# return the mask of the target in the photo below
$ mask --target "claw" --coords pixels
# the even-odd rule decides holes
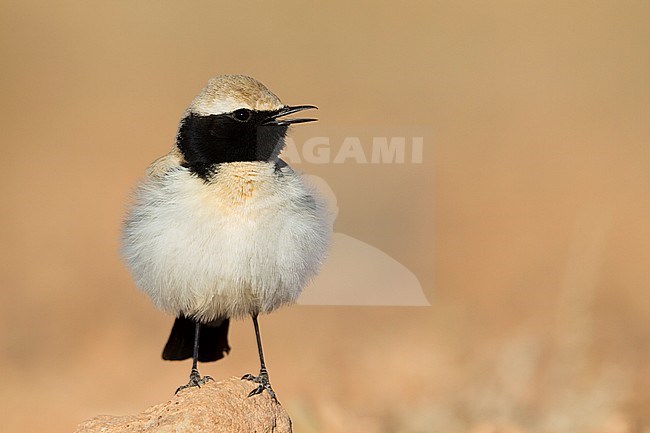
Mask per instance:
[[[174,394],[178,394],[179,391],[193,387],[199,388],[203,385],[212,380],[214,380],[212,377],[208,376],[201,377],[198,370],[192,369],[188,383],[177,388]]]
[[[253,389],[247,396],[250,397],[261,394],[265,389],[273,399],[273,400],[277,401],[276,395],[272,388],[266,371],[261,371],[258,376],[254,376],[251,374],[247,374],[242,377],[241,380],[247,380],[252,381],[259,384],[257,388]]]
[[[257,388],[253,389],[248,395],[249,398],[255,395],[261,394],[263,392],[265,388],[264,386],[260,384]],[[272,396],[275,394],[271,394]]]

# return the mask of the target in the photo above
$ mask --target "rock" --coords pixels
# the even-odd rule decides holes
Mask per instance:
[[[254,384],[235,377],[218,382],[211,381],[199,388],[190,388],[181,391],[167,402],[153,406],[136,415],[128,416],[115,416],[101,415],[81,423],[74,433],[131,433],[140,432],[163,433],[171,432],[178,433],[236,433],[240,432],[275,433],[292,433],[291,420],[280,404],[272,399],[267,392],[248,398],[248,393],[254,388]]]

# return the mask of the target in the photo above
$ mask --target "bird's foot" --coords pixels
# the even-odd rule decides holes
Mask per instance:
[[[175,393],[176,394],[182,390],[193,387],[197,387],[200,388],[200,386],[205,384],[211,380],[215,380],[212,377],[208,376],[201,377],[197,369],[192,369],[190,375],[189,382],[185,385],[179,386]]]
[[[252,390],[247,396],[250,397],[262,393],[265,389],[273,399],[273,400],[277,401],[276,395],[272,388],[269,380],[268,373],[264,368],[257,377],[250,374],[246,374],[240,379],[252,381],[258,384],[258,387]]]

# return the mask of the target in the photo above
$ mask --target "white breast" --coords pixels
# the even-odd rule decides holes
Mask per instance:
[[[143,181],[136,190],[134,203],[124,223],[122,252],[138,286],[147,293],[158,307],[173,314],[192,315],[206,321],[222,317],[240,317],[254,312],[264,313],[296,300],[306,283],[317,271],[325,256],[331,230],[323,203],[288,166],[278,171],[274,164],[261,162],[239,162],[222,165],[209,184],[177,165]]]

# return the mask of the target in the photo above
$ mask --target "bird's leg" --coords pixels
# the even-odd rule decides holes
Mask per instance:
[[[251,374],[247,374],[242,377],[242,380],[249,380],[259,384],[257,388],[253,389],[249,394],[248,397],[262,393],[265,389],[275,401],[276,400],[276,396],[271,386],[265,364],[259,327],[257,318],[257,314],[253,314],[252,318],[255,330],[257,344],[260,361],[260,372],[258,376],[254,376]]]
[[[207,375],[202,378],[200,375],[197,367],[199,354],[200,321],[195,320],[195,330],[194,339],[193,358],[192,369],[190,374],[189,381],[186,385],[183,385],[178,388],[175,393],[187,388],[194,387],[199,387],[204,384],[213,379]]]

